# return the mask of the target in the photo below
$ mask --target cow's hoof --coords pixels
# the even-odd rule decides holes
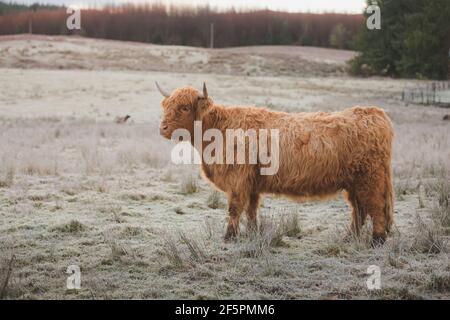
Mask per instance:
[[[385,242],[386,241],[385,237],[381,236],[373,236],[372,241],[372,247],[374,248],[382,246]]]
[[[236,240],[236,235],[232,234],[226,234],[223,239],[224,244],[225,243],[229,243],[232,242]]]

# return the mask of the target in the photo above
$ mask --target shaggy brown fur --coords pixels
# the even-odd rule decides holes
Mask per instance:
[[[351,230],[358,234],[367,217],[371,217],[373,224],[373,240],[383,242],[393,223],[393,195],[391,161],[393,130],[391,123],[384,111],[375,107],[354,107],[340,112],[328,113],[321,112],[309,113],[289,113],[272,111],[264,108],[248,107],[226,107],[214,104],[207,94],[205,86],[203,94],[192,88],[188,87],[175,90],[162,101],[164,114],[160,129],[163,136],[169,139],[176,128],[188,129],[193,137],[194,120],[202,120],[203,131],[212,128],[222,131],[225,138],[225,130],[229,128],[254,129],[280,129],[280,145],[279,170],[275,175],[269,176],[260,175],[260,165],[201,164],[204,176],[218,188],[227,194],[229,203],[229,221],[225,238],[230,239],[237,234],[241,212],[246,211],[250,228],[257,227],[257,211],[261,195],[266,194],[281,194],[297,199],[316,199],[325,198],[344,190],[352,208]],[[203,148],[211,142],[203,142]]]

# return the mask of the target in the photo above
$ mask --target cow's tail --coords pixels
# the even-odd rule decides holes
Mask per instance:
[[[386,172],[385,177],[385,203],[384,212],[386,224],[386,233],[390,233],[394,220],[394,191],[392,177],[392,171],[390,163],[389,162],[385,168]]]

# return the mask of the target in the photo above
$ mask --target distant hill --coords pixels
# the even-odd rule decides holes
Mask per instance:
[[[262,46],[240,47],[220,49],[209,49],[184,46],[166,46],[123,41],[100,40],[74,36],[52,36],[23,34],[17,35],[0,36],[0,68],[17,68],[107,70],[158,71],[162,72],[213,73],[242,76],[342,76],[346,74],[345,62],[357,55],[353,51],[301,46]]]

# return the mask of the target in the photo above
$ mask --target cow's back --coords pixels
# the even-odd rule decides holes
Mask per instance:
[[[383,110],[375,107],[354,107],[340,112],[328,113],[310,113],[288,114],[276,121],[272,125],[280,128],[280,148],[279,169],[276,175],[261,177],[261,187],[266,192],[296,194],[305,196],[334,193],[345,187],[351,178],[365,167],[374,165],[378,161],[382,161],[391,155],[393,129],[391,123]]]

